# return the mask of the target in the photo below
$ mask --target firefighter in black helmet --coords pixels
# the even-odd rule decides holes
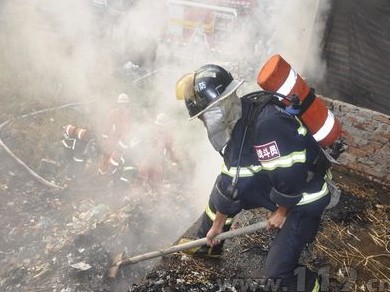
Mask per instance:
[[[194,91],[195,93],[192,98],[185,99],[186,105],[190,115],[191,119],[193,119],[199,116],[216,103],[221,101],[236,91],[243,82],[239,81],[233,79],[232,75],[221,67],[213,64],[209,64],[202,67],[194,74]]]
[[[219,257],[223,250],[223,242],[217,242],[214,237],[230,228],[234,217],[242,210],[262,207],[271,211],[268,220],[268,229],[277,229],[278,233],[267,256],[266,265],[266,277],[271,280],[280,280],[282,291],[297,291],[298,285],[306,291],[319,291],[319,283],[314,272],[304,267],[305,277],[304,283],[298,283],[296,270],[299,266],[298,259],[305,245],[313,240],[318,229],[323,211],[329,205],[330,195],[325,178],[329,170],[329,166],[319,146],[300,120],[286,111],[283,105],[274,94],[262,91],[251,93],[239,98],[236,92],[242,82],[234,79],[230,73],[218,65],[208,64],[189,74],[184,75],[176,84],[176,99],[184,99],[191,119],[199,118],[206,128],[209,140],[216,151],[220,152],[224,160],[224,165],[214,184],[206,209],[200,218],[199,228],[195,237],[206,237],[208,245],[197,249],[188,250],[190,254],[209,257]],[[184,238],[180,242],[191,240]]]

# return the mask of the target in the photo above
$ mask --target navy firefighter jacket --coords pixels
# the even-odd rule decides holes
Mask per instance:
[[[323,154],[319,146],[302,122],[295,116],[289,114],[283,108],[272,102],[268,102],[257,116],[253,122],[253,126],[248,126],[250,113],[253,103],[242,97],[242,117],[236,124],[233,130],[231,138],[223,152],[224,164],[221,173],[218,178],[216,184],[222,194],[228,194],[227,190],[236,175],[240,150],[246,128],[245,139],[239,163],[239,177],[237,182],[238,192],[237,200],[241,202],[240,207],[244,209],[249,209],[259,207],[264,207],[272,211],[276,210],[277,205],[291,207],[310,203],[328,194],[328,190],[324,178],[325,171],[319,171],[316,164],[319,156]],[[241,210],[224,209],[224,204],[218,204],[218,199],[213,203],[220,213],[235,215]]]

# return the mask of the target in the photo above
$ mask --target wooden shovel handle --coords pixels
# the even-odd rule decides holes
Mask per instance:
[[[121,265],[128,265],[136,263],[142,261],[170,254],[205,245],[207,241],[205,237],[200,239],[177,245],[172,246],[165,249],[161,249],[147,253],[136,256],[123,259],[113,264],[118,266]],[[266,228],[267,224],[267,220],[260,222],[222,233],[214,238],[218,240],[223,240],[235,237],[246,234],[252,233]]]

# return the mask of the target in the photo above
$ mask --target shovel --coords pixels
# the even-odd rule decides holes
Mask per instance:
[[[202,246],[207,244],[207,240],[205,237],[200,239],[169,247],[165,249],[162,249],[132,257],[124,258],[123,259],[124,253],[117,255],[114,259],[111,265],[107,274],[108,278],[115,278],[117,274],[118,270],[120,266],[135,264],[135,263],[170,254]],[[224,232],[215,237],[219,241],[255,232],[266,228],[267,224],[266,220],[254,224]]]

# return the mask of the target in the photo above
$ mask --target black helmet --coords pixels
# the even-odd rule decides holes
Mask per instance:
[[[191,119],[195,118],[202,114],[210,107],[228,96],[238,89],[238,87],[244,82],[233,79],[230,73],[220,66],[212,64],[208,64],[201,67],[195,72],[193,80],[194,92],[194,97],[186,99],[186,105],[190,115]]]

